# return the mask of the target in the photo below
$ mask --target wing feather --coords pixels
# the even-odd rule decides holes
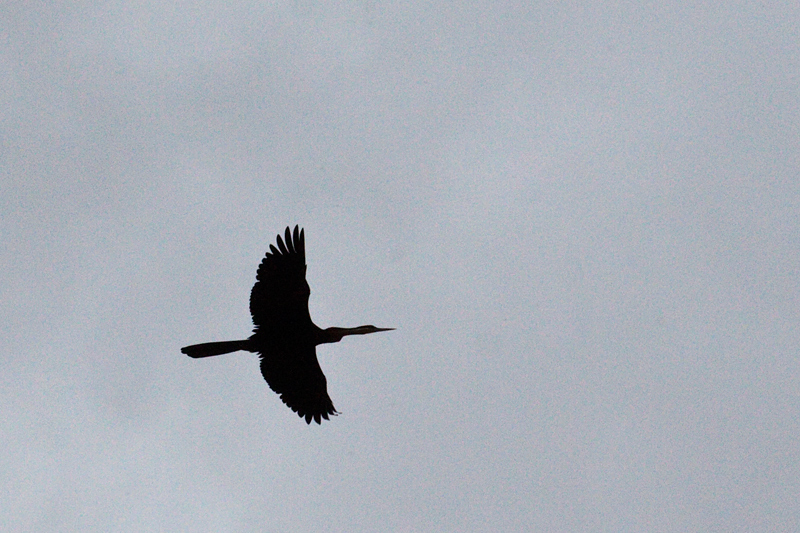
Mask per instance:
[[[256,332],[264,328],[283,330],[290,326],[295,329],[309,328],[311,323],[308,307],[309,288],[305,278],[306,269],[303,239],[303,232],[296,227],[295,232],[297,239],[293,240],[288,228],[286,232],[288,247],[278,235],[277,240],[278,248],[271,244],[257,271],[257,280],[252,289],[250,300],[250,309]]]
[[[320,424],[322,419],[328,420],[330,415],[338,414],[327,392],[327,382],[317,360],[314,346],[309,345],[298,350],[289,348],[261,354],[261,372],[271,389],[279,395],[284,404],[310,424],[311,419]]]

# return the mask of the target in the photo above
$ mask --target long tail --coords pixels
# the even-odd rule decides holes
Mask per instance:
[[[229,353],[241,350],[249,351],[249,340],[238,340],[236,341],[228,341],[204,343],[183,347],[181,352],[193,358],[202,358],[215,356]]]

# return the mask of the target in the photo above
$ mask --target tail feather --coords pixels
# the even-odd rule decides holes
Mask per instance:
[[[204,343],[183,347],[181,352],[193,358],[202,358],[216,356],[242,350],[250,351],[248,349],[249,344],[247,340],[238,340],[236,341],[228,341]]]

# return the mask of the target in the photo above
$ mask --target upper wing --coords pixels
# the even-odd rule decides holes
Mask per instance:
[[[281,400],[309,424],[312,419],[320,425],[322,417],[327,421],[330,415],[336,415],[337,413],[327,392],[327,382],[318,362],[313,344],[307,343],[278,346],[266,353],[261,353],[261,372],[271,389],[280,395]]]
[[[277,247],[271,245],[257,271],[257,281],[251,290],[250,311],[257,331],[262,327],[274,327],[280,329],[280,325],[285,323],[300,324],[310,320],[308,309],[308,301],[310,290],[305,278],[306,271],[304,237],[304,232],[296,226],[292,235],[288,226],[285,231],[285,242],[277,235]]]

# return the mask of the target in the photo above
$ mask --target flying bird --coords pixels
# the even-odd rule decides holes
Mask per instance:
[[[395,328],[380,328],[370,325],[348,328],[331,327],[323,330],[312,322],[308,307],[310,288],[306,280],[304,231],[295,226],[293,234],[286,227],[284,239],[277,235],[277,248],[272,244],[259,267],[250,297],[250,309],[255,328],[249,339],[206,343],[182,347],[181,352],[193,358],[204,358],[242,350],[260,354],[261,373],[272,390],[280,395],[281,400],[309,424],[313,420],[320,424],[322,419],[329,420],[329,415],[338,415],[327,391],[327,382],[316,356],[316,345],[339,342],[346,335],[359,335],[391,330]]]

